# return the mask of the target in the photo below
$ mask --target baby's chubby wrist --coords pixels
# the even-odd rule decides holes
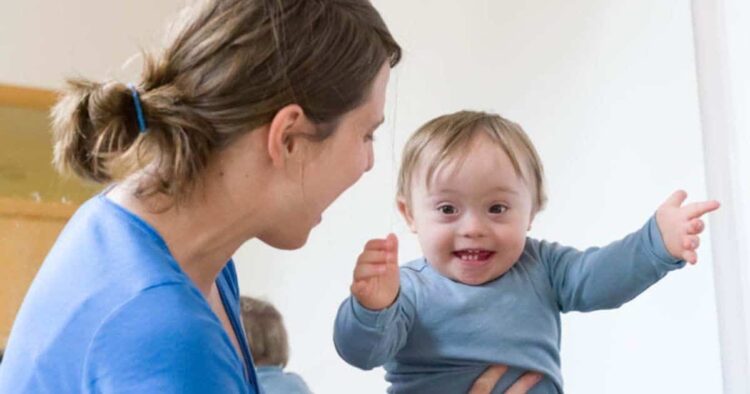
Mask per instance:
[[[382,308],[377,309],[369,308],[363,304],[353,294],[350,298],[350,302],[353,314],[358,321],[363,325],[375,328],[383,328],[388,322],[392,320],[396,313],[397,309],[398,301],[401,296],[400,288],[399,291],[390,304]]]
[[[370,311],[376,312],[381,311],[390,307],[394,304],[398,298],[400,294],[400,287],[399,287],[392,299],[389,301],[378,300],[374,301],[360,299],[356,294],[352,294],[352,296],[357,302],[360,306]]]
[[[686,264],[680,257],[675,256],[671,253],[669,251],[663,237],[663,230],[659,227],[658,218],[655,213],[649,220],[646,226],[646,230],[645,234],[649,248],[654,256],[659,261],[666,265],[673,266],[680,268]]]

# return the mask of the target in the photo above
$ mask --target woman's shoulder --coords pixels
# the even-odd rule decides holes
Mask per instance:
[[[131,297],[113,308],[101,323],[95,335],[94,341],[100,340],[104,337],[109,337],[116,341],[102,341],[111,343],[131,340],[135,343],[142,339],[152,338],[148,341],[153,345],[158,345],[154,340],[163,339],[172,340],[176,335],[185,340],[207,340],[206,336],[202,332],[213,332],[216,328],[221,329],[221,325],[197,289],[187,283],[177,282],[169,282],[142,289]]]
[[[184,282],[167,282],[142,289],[123,302],[113,308],[100,325],[100,331],[124,330],[125,328],[119,323],[126,323],[128,332],[133,333],[125,336],[155,334],[166,334],[168,330],[178,329],[177,333],[185,330],[181,326],[194,330],[216,326],[221,327],[218,320],[212,317],[213,312],[196,287]]]
[[[48,254],[37,276],[37,281],[45,282],[45,287],[53,287],[64,282],[75,280],[82,285],[70,291],[98,298],[99,294],[116,294],[128,298],[144,289],[166,283],[189,281],[171,254],[166,244],[159,234],[146,222],[112,202],[102,195],[97,195],[82,205],[69,221]]]
[[[101,322],[92,339],[86,355],[86,381],[101,383],[102,379],[112,379],[115,385],[144,384],[142,380],[152,380],[155,385],[147,385],[143,387],[158,387],[189,382],[204,387],[208,383],[194,382],[195,377],[190,376],[190,371],[200,371],[200,377],[214,376],[208,380],[220,381],[231,386],[235,384],[244,385],[243,368],[222,328],[221,324],[197,290],[183,283],[166,283],[144,289],[115,309]]]

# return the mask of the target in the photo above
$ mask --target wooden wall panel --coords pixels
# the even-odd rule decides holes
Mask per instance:
[[[19,200],[0,198],[0,346],[4,347],[14,319],[26,292],[38,269],[62,228],[76,207],[65,204],[28,202]]]

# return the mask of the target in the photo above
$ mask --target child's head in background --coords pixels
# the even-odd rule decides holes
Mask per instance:
[[[256,366],[278,366],[282,368],[286,367],[289,359],[289,345],[286,331],[281,314],[273,305],[268,302],[245,296],[240,297],[242,319],[246,334]]]
[[[442,275],[459,282],[472,285],[479,285],[497,278],[509,270],[522,254],[528,230],[536,214],[543,209],[546,199],[542,164],[534,147],[521,127],[495,114],[467,111],[462,111],[432,119],[409,138],[404,149],[398,187],[398,205],[411,230],[417,234],[426,259]]]

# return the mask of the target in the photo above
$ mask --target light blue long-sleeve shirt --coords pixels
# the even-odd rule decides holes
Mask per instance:
[[[16,317],[0,371],[0,393],[258,393],[251,355],[244,335],[237,336],[243,352],[237,353],[220,321],[201,294],[174,259],[162,237],[148,223],[99,194],[82,205],[68,223],[37,274]],[[227,314],[236,331],[242,333],[239,305],[239,292],[234,264],[230,261],[218,276],[216,283]]]
[[[642,229],[605,247],[581,251],[554,243],[527,238],[525,248],[518,262],[499,278],[479,286],[465,285],[442,276],[423,258],[401,266],[401,291],[393,305],[381,311],[367,310],[351,295],[340,307],[335,323],[334,342],[339,355],[354,367],[368,369],[384,365],[390,393],[465,393],[480,374],[491,364],[505,364],[510,368],[492,393],[502,393],[525,371],[540,371],[545,377],[530,393],[556,393],[564,391],[560,362],[560,312],[587,311],[616,308],[635,297],[672,270],[683,267],[686,263],[672,257],[665,248],[654,217]]]

